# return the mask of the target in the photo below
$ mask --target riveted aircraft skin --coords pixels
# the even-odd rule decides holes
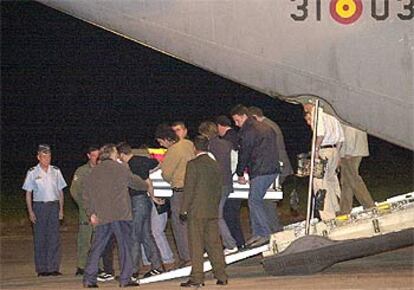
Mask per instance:
[[[414,150],[413,110],[414,90],[414,0],[408,0],[326,0],[259,0],[251,1],[229,0],[75,0],[37,0],[46,5],[179,59],[247,86],[273,97],[285,98],[310,95],[319,97],[332,107],[339,118],[371,134],[409,149]]]

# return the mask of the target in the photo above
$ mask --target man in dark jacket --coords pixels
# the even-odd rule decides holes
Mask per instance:
[[[241,226],[240,215],[241,205],[242,199],[227,199],[224,206],[223,213],[223,217],[229,229],[232,236],[236,241],[237,247],[242,250],[245,246],[245,241]],[[232,127],[231,121],[227,116],[221,115],[216,120],[217,127],[220,138],[231,142],[233,151],[238,152],[239,148],[239,137],[236,131]],[[233,181],[231,181],[231,186],[230,190],[233,191]],[[233,158],[231,158],[231,166],[233,169]],[[230,169],[232,170],[231,174],[234,175],[234,170]]]
[[[238,180],[242,185],[248,183],[244,176],[244,171],[247,169],[250,181],[249,197],[248,201],[252,231],[252,237],[247,241],[246,245],[252,247],[261,245],[268,242],[272,227],[270,220],[265,210],[263,198],[267,190],[275,180],[279,171],[279,160],[276,134],[270,127],[259,122],[248,116],[249,113],[247,108],[241,105],[238,105],[232,109],[231,114],[236,126],[240,127],[239,135],[240,137],[240,147],[236,172],[239,177]]]
[[[213,268],[213,273],[218,280],[217,285],[227,285],[227,276],[224,269],[225,265],[218,225],[219,204],[222,194],[222,178],[218,163],[207,155],[208,145],[208,139],[203,136],[197,136],[194,141],[196,158],[187,163],[182,206],[180,212],[180,219],[184,221],[188,219],[188,236],[191,255],[192,269],[190,278],[187,282],[181,283],[181,287],[199,287],[204,285],[203,260],[203,255],[204,249],[206,249]]]
[[[271,127],[275,133],[277,138],[276,142],[277,142],[279,161],[283,163],[280,172],[279,179],[279,184],[281,187],[288,176],[293,174],[292,168],[286,149],[285,145],[284,136],[281,129],[278,124],[265,116],[264,115],[262,109],[252,106],[248,108],[250,116],[258,121]],[[275,207],[276,209],[277,205],[273,200],[265,200],[265,207],[273,226],[271,231],[275,232],[281,230],[279,227],[278,216],[277,218]]]
[[[229,195],[233,190],[233,185],[231,167],[231,159],[232,143],[223,139],[219,138],[216,124],[210,121],[203,121],[199,127],[199,133],[209,139],[209,151],[215,158],[219,166],[222,177],[222,197],[219,206],[219,229],[225,249],[225,255],[233,253],[238,250],[236,242],[231,233],[223,217],[223,209]]]
[[[262,109],[254,106],[250,106],[248,110],[250,115],[258,121],[271,127],[274,131],[277,137],[277,141],[279,160],[282,162],[283,166],[280,173],[279,180],[280,184],[284,184],[283,183],[286,177],[293,174],[293,170],[287,153],[285,145],[284,136],[281,129],[278,124],[265,116],[264,115]]]
[[[92,171],[84,181],[84,193],[83,197],[85,210],[90,222],[95,228],[95,232],[87,262],[84,272],[83,283],[85,288],[97,288],[98,261],[111,237],[113,233],[116,238],[118,246],[121,272],[120,275],[120,287],[138,286],[139,284],[131,280],[133,269],[131,253],[131,225],[132,217],[131,202],[128,190],[128,187],[132,187],[137,190],[147,190],[148,186],[142,179],[135,175],[133,175],[128,167],[117,162],[117,151],[114,144],[107,144],[101,148],[99,158],[101,161]]]

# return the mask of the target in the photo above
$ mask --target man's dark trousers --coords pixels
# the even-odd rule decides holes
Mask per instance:
[[[98,264],[99,260],[113,233],[117,241],[120,264],[120,284],[124,285],[128,283],[133,273],[132,257],[130,252],[131,246],[131,221],[116,221],[105,224],[96,226],[95,233],[92,243],[90,252],[84,274],[83,283],[87,285],[97,284]]]
[[[204,261],[203,254],[205,248],[209,258],[213,267],[214,276],[219,280],[223,281],[227,281],[227,276],[225,272],[225,264],[223,252],[223,248],[219,233],[218,218],[195,218],[189,215],[188,222],[188,236],[193,265],[192,263],[191,280],[196,283],[204,283],[204,278],[203,265]]]
[[[35,263],[36,273],[59,271],[60,260],[61,256],[60,247],[59,224],[59,201],[54,201],[52,202],[33,202],[33,208],[36,218],[36,222],[33,226],[34,236],[34,245]]]
[[[180,260],[188,262],[191,258],[189,249],[188,238],[188,233],[187,224],[183,223],[179,218],[179,214],[183,200],[183,194],[182,190],[179,191],[173,190],[173,195],[170,200],[171,204],[171,223],[173,231],[175,242],[176,240],[177,249]]]
[[[225,203],[223,211],[223,217],[232,236],[236,240],[236,244],[238,247],[242,247],[245,245],[245,241],[241,226],[240,217],[241,205],[242,199],[232,199],[228,198]]]
[[[114,275],[115,274],[113,266],[113,251],[115,244],[115,236],[113,233],[107,244],[102,255],[102,258],[103,270],[105,273]]]

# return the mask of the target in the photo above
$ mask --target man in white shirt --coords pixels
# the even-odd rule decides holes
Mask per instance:
[[[359,174],[359,167],[363,157],[369,156],[368,141],[367,134],[364,132],[355,128],[343,124],[343,128],[345,139],[341,151],[341,184],[342,192],[340,200],[340,214],[348,214],[351,212],[354,195],[362,206],[365,208],[370,208],[375,206],[374,202],[362,178]]]
[[[38,276],[57,276],[62,275],[59,271],[61,257],[60,252],[59,220],[63,219],[63,205],[64,201],[63,190],[67,185],[59,168],[51,165],[51,153],[50,146],[46,145],[39,145],[37,152],[38,165],[29,169],[22,188],[26,191],[26,202],[29,218],[33,224],[34,246],[35,266]]]
[[[339,204],[338,200],[341,196],[341,192],[337,175],[336,170],[339,164],[340,158],[339,152],[344,140],[344,136],[342,128],[338,120],[334,117],[328,114],[324,113],[322,109],[319,109],[317,126],[316,149],[316,157],[323,159],[327,159],[327,162],[324,175],[322,179],[314,177],[313,182],[314,191],[315,195],[321,194],[322,190],[326,190],[325,196],[323,204],[323,209],[318,211],[322,220],[328,220],[336,217],[336,212],[339,212]],[[313,121],[314,109],[315,107],[313,103],[307,103],[303,105],[305,113],[310,113]]]

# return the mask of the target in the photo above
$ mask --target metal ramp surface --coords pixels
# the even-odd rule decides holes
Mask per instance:
[[[179,278],[186,277],[190,275],[192,266],[188,266],[186,267],[177,269],[154,276],[146,278],[140,279],[139,282],[141,284],[145,284],[164,281]],[[253,257],[269,249],[269,245],[267,244],[262,246],[242,251],[226,256],[225,257],[225,261],[227,265],[230,264],[241,261],[248,258]],[[212,268],[210,261],[206,260],[204,263],[204,272],[209,272]]]

